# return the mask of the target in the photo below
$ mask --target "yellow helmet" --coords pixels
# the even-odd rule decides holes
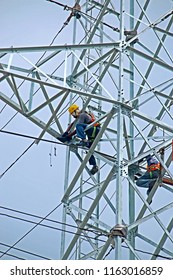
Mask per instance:
[[[71,114],[76,110],[80,107],[79,106],[75,104],[72,104],[68,109],[69,113]]]

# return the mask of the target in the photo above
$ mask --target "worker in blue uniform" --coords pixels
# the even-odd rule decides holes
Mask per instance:
[[[147,194],[148,196],[152,189],[156,181],[160,174],[160,162],[152,156],[150,154],[146,157],[147,163],[147,170],[142,176],[137,179],[136,184],[139,187],[147,188]]]

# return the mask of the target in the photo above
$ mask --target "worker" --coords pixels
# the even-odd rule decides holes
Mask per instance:
[[[60,137],[58,139],[63,142],[68,141],[71,141],[72,137],[72,136],[76,134],[78,138],[82,139],[81,140],[80,142],[75,145],[90,148],[100,129],[100,124],[97,122],[92,126],[85,131],[88,125],[95,121],[95,118],[93,114],[85,111],[84,112],[80,110],[79,106],[76,104],[72,104],[68,109],[69,112],[74,119],[75,117],[75,121],[71,123],[64,134],[63,134],[61,140]],[[89,164],[93,166],[91,170],[90,171],[93,176],[97,171],[98,173],[98,166],[97,166],[95,157],[92,154],[89,160]],[[73,126],[75,122],[75,130],[71,132],[71,129]],[[63,140],[62,138],[64,138],[64,141]]]
[[[157,161],[154,157],[149,154],[150,155],[146,156],[147,164],[147,170],[142,176],[137,179],[136,184],[137,186],[145,188],[148,188],[147,193],[148,196],[152,189],[156,181],[160,174],[160,162]]]

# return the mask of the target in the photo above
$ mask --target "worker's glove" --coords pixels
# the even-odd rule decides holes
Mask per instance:
[[[139,160],[138,163],[139,165],[142,161],[143,163],[144,158],[143,158]]]
[[[72,138],[71,136],[67,136],[65,137],[67,142],[69,142],[73,139]]]
[[[69,136],[69,133],[67,131],[63,133],[62,136],[63,137],[65,138],[67,142],[71,141],[72,140],[72,136]]]
[[[63,133],[62,136],[63,137],[67,137],[68,136],[68,132],[67,131]]]

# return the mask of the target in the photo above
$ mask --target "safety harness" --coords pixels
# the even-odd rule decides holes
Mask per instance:
[[[147,166],[147,171],[150,172],[157,170],[160,170],[160,163],[156,163],[158,164],[153,164],[149,166]]]
[[[93,139],[95,139],[96,133],[96,125],[95,127],[94,125],[93,130],[91,137]]]
[[[150,176],[151,179],[152,177],[152,172],[156,170],[160,170],[161,168],[160,163],[156,163],[158,164],[153,164],[149,166],[147,166],[147,171],[149,172]]]
[[[96,121],[95,115],[91,112],[84,111],[91,117],[91,119],[90,123],[94,122],[95,121]],[[97,122],[92,126],[95,127],[100,126],[100,124],[101,123]]]

